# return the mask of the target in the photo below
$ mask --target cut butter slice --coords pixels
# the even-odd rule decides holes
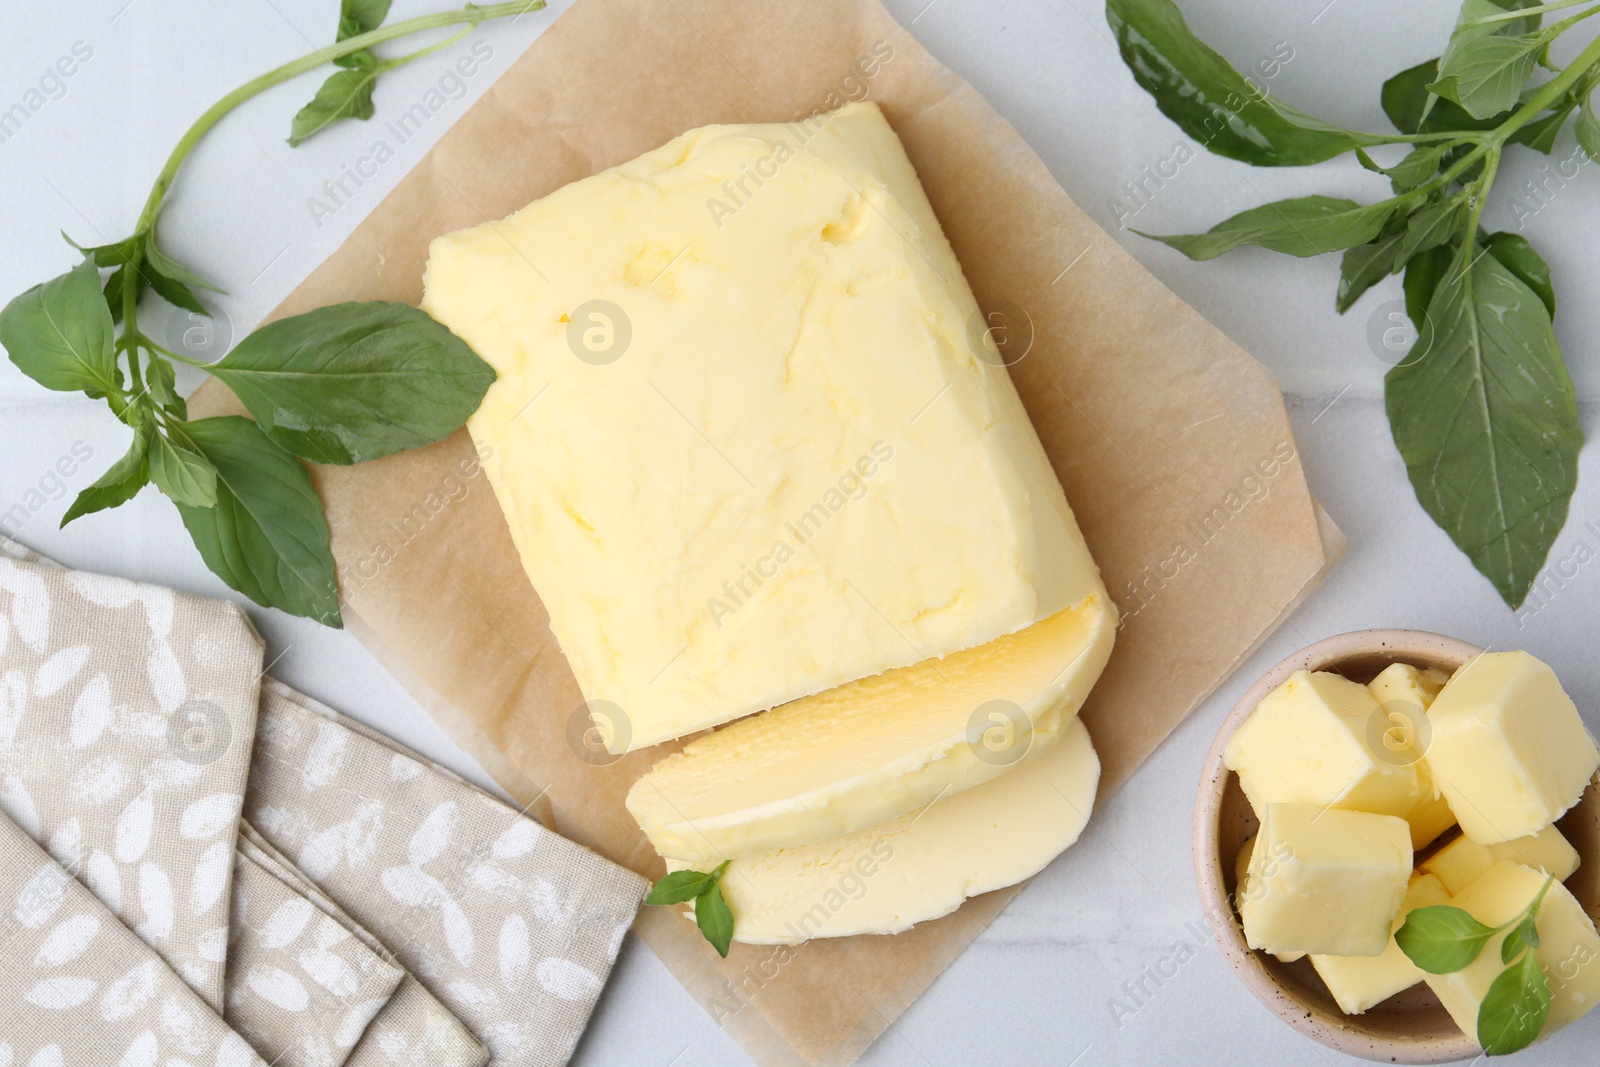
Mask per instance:
[[[1064,728],[1061,740],[1043,755],[993,780],[886,823],[805,845],[733,860],[720,883],[734,916],[733,940],[754,944],[793,944],[812,938],[872,933],[891,934],[952,912],[967,898],[1017,883],[1035,874],[1077,840],[1090,817],[1101,768],[1084,724],[1075,718]],[[668,857],[670,871],[692,866]]]
[[[469,428],[521,559],[587,701],[606,701],[607,745],[618,753],[677,737],[887,670],[984,644],[1105,592],[1059,483],[903,148],[875,105],[863,102],[801,123],[702,127],[623,165],[566,186],[505,219],[441,237],[431,244],[423,308],[470,344],[499,374]]]
[[[723,859],[815,841],[877,824],[986,782],[1046,752],[1077,713],[1109,657],[1115,630],[1115,615],[1098,598],[978,647],[837,687],[729,725],[662,760],[631,787],[626,804],[660,854],[711,868]]]

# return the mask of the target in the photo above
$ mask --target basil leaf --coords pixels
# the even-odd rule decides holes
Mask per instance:
[[[1551,1005],[1551,995],[1547,980],[1535,954],[1528,952],[1499,975],[1490,986],[1480,1006],[1477,1024],[1477,1040],[1489,1056],[1507,1055],[1525,1048],[1536,1039],[1548,1019]]]
[[[179,514],[208,567],[232,588],[258,603],[335,626],[342,626],[327,524],[321,503],[302,464],[278,446],[248,419],[225,415],[182,424],[175,430],[189,446],[207,458],[216,470],[216,505],[208,508],[178,504]]]
[[[691,900],[699,896],[713,884],[711,876],[705,873],[689,870],[681,870],[667,875],[656,884],[645,901],[645,905],[672,905]]]
[[[1593,109],[1592,97],[1584,99],[1575,129],[1577,140],[1590,159],[1600,159],[1600,123]]]
[[[1382,108],[1397,129],[1406,134],[1489,130],[1499,126],[1506,116],[1502,114],[1486,119],[1475,119],[1453,101],[1441,99],[1430,92],[1428,86],[1438,78],[1438,58],[1425,62],[1401,72],[1384,83],[1381,93]]]
[[[1417,211],[1409,218],[1404,240],[1396,257],[1398,262],[1406,262],[1419,252],[1438,247],[1451,239],[1465,226],[1469,213],[1468,195],[1463,191],[1444,198]]]
[[[1257,165],[1288,166],[1315,163],[1349,151],[1368,140],[1270,101],[1221,56],[1193,34],[1173,0],[1106,0],[1106,15],[1122,56],[1140,86],[1151,94],[1161,112],[1214,153]]]
[[[1453,254],[1453,249],[1445,245],[1419,254],[1406,263],[1403,285],[1407,315],[1420,332],[1427,310],[1439,282],[1448,270]]]
[[[118,266],[129,261],[137,250],[143,238],[143,234],[136,234],[121,241],[103,245],[86,247],[78,244],[65,231],[61,231],[61,236],[72,247],[85,255],[93,258],[97,266],[102,267]]]
[[[1341,315],[1374,284],[1390,274],[1397,264],[1397,254],[1406,237],[1405,230],[1385,237],[1380,237],[1376,242],[1355,246],[1346,250],[1341,262],[1341,278],[1336,297],[1336,309]]]
[[[147,451],[154,433],[153,423],[146,420],[136,425],[133,440],[128,452],[114,463],[100,478],[80,492],[60,521],[61,527],[86,514],[117,507],[131,499],[148,483]]]
[[[1273,202],[1238,214],[1214,226],[1206,234],[1162,236],[1135,231],[1176,248],[1194,260],[1208,260],[1248,243],[1303,258],[1372,242],[1397,206],[1394,200],[1366,206],[1347,200],[1316,195]]]
[[[434,442],[458,430],[477,408],[496,374],[461,340],[422,311],[401,303],[367,302],[333,305],[269,324],[255,331],[209,370],[232,389],[272,439],[291,452],[317,462],[339,464],[360,462]]]
[[[1456,102],[1470,115],[1479,119],[1490,118],[1515,106],[1548,40],[1543,32],[1516,36],[1459,34],[1453,38],[1439,62],[1439,76],[1428,88],[1436,94]]]
[[[1386,375],[1386,404],[1392,431],[1421,504],[1514,609],[1522,603],[1567,515],[1582,441],[1574,390],[1544,303],[1493,255],[1479,255],[1467,272],[1453,269],[1436,287],[1411,357]]]
[[[96,398],[118,391],[113,324],[109,310],[102,298],[98,271],[92,260],[87,259],[69,272],[36,286],[12,299],[0,313],[0,341],[12,362],[29,377],[50,390],[83,391]]]
[[[719,883],[712,883],[697,899],[695,905],[696,922],[705,938],[724,959],[728,954],[734,922],[732,913],[724,898]]]
[[[206,307],[199,300],[188,286],[182,282],[166,276],[155,270],[152,264],[146,263],[140,272],[153,290],[170,304],[197,314],[208,314]]]
[[[341,41],[377,29],[386,18],[390,7],[390,0],[342,0],[338,31],[336,40]]]
[[[1526,239],[1517,234],[1505,232],[1487,235],[1484,239],[1485,248],[1508,270],[1538,295],[1553,319],[1556,307],[1556,301],[1549,267]]]
[[[152,236],[152,240],[145,247],[145,262],[156,272],[173,281],[181,283],[189,289],[204,289],[219,293],[225,292],[221,288],[207,281],[180,263],[162,250]]]
[[[1443,905],[1414,909],[1395,936],[1395,940],[1404,953],[1419,969],[1431,974],[1446,974],[1461,970],[1473,962],[1496,931],[1478,921],[1464,909]]]
[[[162,492],[176,503],[208,509],[218,502],[217,472],[208,459],[184,443],[171,440],[157,433],[148,452],[149,477]]]
[[[1425,183],[1439,168],[1440,160],[1445,149],[1442,145],[1420,146],[1414,149],[1395,166],[1383,171],[1391,180],[1391,186],[1396,193],[1407,192]]]
[[[1536,949],[1539,944],[1539,938],[1536,921],[1536,914],[1528,914],[1510,931],[1502,941],[1501,950],[1502,962],[1508,964],[1525,949]]]
[[[379,70],[376,64],[359,68],[338,70],[328,77],[311,101],[294,116],[288,141],[291,146],[297,146],[321,130],[345,118],[368,119],[375,113],[373,91]]]
[[[152,355],[146,367],[145,378],[149,394],[164,409],[180,419],[187,419],[186,403],[176,390],[175,372],[171,363],[157,355]]]
[[[1557,138],[1566,121],[1576,106],[1570,104],[1555,111],[1550,112],[1515,131],[1507,140],[1507,144],[1522,144],[1547,155],[1552,152]]]
[[[122,322],[124,310],[124,288],[131,276],[136,287],[135,304],[141,299],[149,285],[149,279],[146,273],[141,271],[129,271],[128,264],[116,268],[108,277],[103,290],[103,298],[109,310],[113,323],[118,324]]]

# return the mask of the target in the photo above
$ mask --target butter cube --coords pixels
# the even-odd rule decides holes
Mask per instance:
[[[1250,893],[1248,878],[1248,869],[1253,857],[1254,848],[1259,835],[1254,833],[1243,843],[1235,860],[1235,869],[1236,885],[1234,897],[1235,909],[1241,908],[1246,895]],[[1305,956],[1303,952],[1276,954],[1281,962],[1292,963]]]
[[[1404,820],[1394,816],[1298,804],[1269,804],[1265,809],[1248,876],[1249,889],[1240,908],[1248,946],[1277,954],[1307,953],[1346,956],[1379,956],[1389,943],[1393,921],[1403,901],[1412,872],[1411,834]]]
[[[1585,1015],[1600,1002],[1600,935],[1580,904],[1559,881],[1551,885],[1543,901],[1536,922],[1540,943],[1535,952],[1552,993],[1551,1011],[1541,1039]],[[1489,927],[1508,923],[1527,907],[1547,879],[1544,873],[1500,859],[1450,902]],[[1464,1033],[1476,1036],[1479,1007],[1493,981],[1504,969],[1500,951],[1505,932],[1490,938],[1477,959],[1464,970],[1444,975],[1427,975],[1427,982]]]
[[[1600,762],[1600,753],[1552,669],[1524,651],[1480,654],[1446,684],[1429,710],[1432,738],[1424,759],[1465,833],[1482,845],[1528,836],[1549,825],[1579,800]]]
[[[1576,850],[1553,825],[1530,836],[1487,846],[1476,843],[1464,835],[1451,842],[1419,865],[1419,869],[1436,874],[1452,894],[1460,893],[1499,860],[1520,864],[1555,876],[1558,881],[1565,881],[1579,866],[1580,858]]]
[[[1265,698],[1229,740],[1225,753],[1225,765],[1238,774],[1242,788],[1259,817],[1268,805],[1280,803],[1325,805],[1404,818],[1415,808],[1421,796],[1412,758],[1374,749],[1372,740],[1385,730],[1377,701],[1367,687],[1333,673],[1298,671]]]
[[[422,308],[465,340],[499,375],[468,426],[522,562],[585,698],[623,709],[606,738],[612,752],[632,751],[889,670],[982,645],[1106,593],[1059,483],[958,263],[899,140],[875,104],[865,101],[803,123],[705,126],[633,160],[560,188],[509,217],[439,237],[431,244]]]
[[[1311,955],[1311,962],[1340,1007],[1346,1014],[1361,1014],[1373,1006],[1423,981],[1426,976],[1403,952],[1393,937],[1411,911],[1423,907],[1448,904],[1451,896],[1443,882],[1432,874],[1420,873],[1412,877],[1400,910],[1392,925],[1390,939],[1382,954],[1375,956],[1349,956]]]
[[[1390,725],[1382,732],[1382,744],[1412,761],[1418,777],[1419,799],[1405,817],[1411,826],[1413,849],[1424,848],[1458,821],[1434,781],[1423,758],[1431,735],[1431,723],[1425,719],[1427,710],[1450,676],[1436,667],[1423,670],[1406,663],[1393,663],[1367,685]]]

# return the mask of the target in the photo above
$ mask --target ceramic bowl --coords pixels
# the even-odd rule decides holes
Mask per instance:
[[[1432,1064],[1474,1059],[1481,1053],[1475,1040],[1461,1032],[1425,985],[1417,986],[1354,1017],[1342,1013],[1306,958],[1290,964],[1248,948],[1233,902],[1235,861],[1242,844],[1256,831],[1257,821],[1235,775],[1224,767],[1224,751],[1229,739],[1265,696],[1297,670],[1332,671],[1364,684],[1393,661],[1452,672],[1482,650],[1466,642],[1434,633],[1409,630],[1366,630],[1339,635],[1313,644],[1278,663],[1245,693],[1223,724],[1205,762],[1195,807],[1194,856],[1199,892],[1211,929],[1227,961],[1248,989],[1277,1016],[1309,1038],[1343,1053],[1385,1063]],[[1592,916],[1600,915],[1600,785],[1592,782],[1581,801],[1556,824],[1581,855],[1580,869],[1565,883]]]

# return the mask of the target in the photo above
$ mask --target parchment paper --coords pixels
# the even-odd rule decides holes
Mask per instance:
[[[703,123],[788,121],[869,94],[901,136],[981,304],[1019,330],[1031,323],[1032,345],[1011,371],[1125,620],[1110,664],[1083,713],[1104,765],[1104,800],[1318,582],[1344,543],[1306,488],[1279,390],[1268,372],[1148,274],[1073,204],[1017,133],[965,83],[936,62],[873,0],[813,0],[800,4],[665,0],[581,0],[529,49],[273,317],[354,298],[419,301],[428,241],[441,233],[502,217],[567,183],[627,160]],[[671,747],[662,745],[604,765],[575,741],[587,725],[579,692],[519,564],[506,527],[465,432],[435,446],[368,464],[312,472],[329,511],[347,619],[355,632],[471,754],[550,826],[653,878],[664,870],[621,803],[629,784]],[[705,1008],[762,1064],[850,1064],[1015,895],[1015,888],[974,899],[954,914],[897,936],[815,941],[796,948],[737,946],[724,962],[673,909],[646,909],[635,929]],[[214,382],[191,405],[199,413],[236,409]]]

